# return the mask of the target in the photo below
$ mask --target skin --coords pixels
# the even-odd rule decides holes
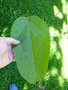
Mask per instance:
[[[11,48],[11,45],[16,45],[20,43],[19,41],[12,38],[6,37],[7,38],[1,37],[0,38],[0,69],[6,66],[12,62],[16,60],[15,59]]]

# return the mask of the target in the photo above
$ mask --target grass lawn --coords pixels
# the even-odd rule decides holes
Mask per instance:
[[[66,7],[63,5],[65,5],[63,1],[67,1],[68,2],[67,0],[0,0],[0,36],[8,36],[9,38],[11,30],[12,23],[13,25],[14,20],[20,16],[25,16],[36,15],[40,17],[46,22],[49,27],[50,31],[51,42],[50,55],[49,63],[47,72],[41,83],[44,86],[46,86],[47,90],[68,90],[68,81],[64,76],[62,71],[63,67],[63,54],[62,50],[63,52],[60,42],[64,34],[63,35],[64,31],[64,24],[67,24],[66,13],[64,13],[64,9],[62,9]],[[29,84],[26,80],[23,79],[19,72],[17,68],[16,63],[11,63],[11,64],[2,69],[0,69],[0,90],[8,90],[9,84],[12,83],[16,83],[17,87],[18,85],[19,90],[41,90],[34,85]]]

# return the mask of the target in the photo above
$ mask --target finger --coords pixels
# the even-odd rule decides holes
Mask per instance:
[[[11,49],[11,47],[12,46],[8,45],[8,56],[11,63],[13,59],[13,53]]]
[[[8,49],[8,53],[9,61],[12,62],[13,61],[14,63],[15,59],[11,46],[9,44]]]

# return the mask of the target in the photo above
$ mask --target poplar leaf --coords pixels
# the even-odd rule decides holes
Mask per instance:
[[[34,84],[38,81],[41,81],[45,74],[47,70],[49,57],[50,47],[50,42],[49,31],[48,27],[44,21],[40,18],[37,16],[30,16],[29,18],[25,17],[20,17],[15,20],[12,26],[11,31],[11,37],[12,37],[20,41],[20,44],[14,47],[13,50],[15,57],[18,69],[23,77],[30,83]]]

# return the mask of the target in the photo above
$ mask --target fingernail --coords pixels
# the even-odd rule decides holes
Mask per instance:
[[[16,41],[19,43],[20,43],[20,41]]]
[[[17,40],[16,43],[19,44],[21,42]]]

